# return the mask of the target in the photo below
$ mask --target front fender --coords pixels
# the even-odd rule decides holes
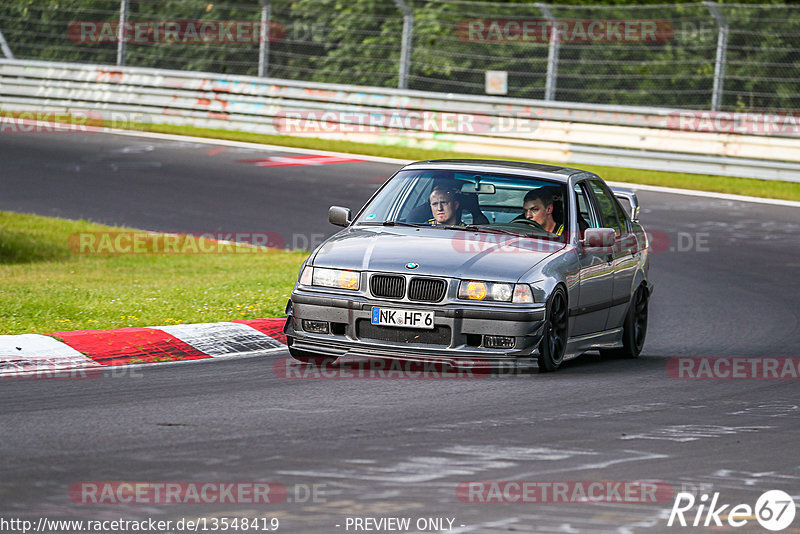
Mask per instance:
[[[553,255],[526,273],[520,281],[530,283],[536,302],[546,302],[549,297],[558,285],[564,286],[567,292],[568,301],[577,303],[579,290],[579,260],[574,247],[568,247],[559,253]]]

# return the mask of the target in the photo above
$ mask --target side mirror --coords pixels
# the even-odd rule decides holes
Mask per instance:
[[[589,228],[585,230],[583,241],[584,248],[608,248],[613,246],[615,242],[616,234],[614,229],[606,228]]]
[[[337,206],[331,206],[329,210],[329,222],[335,225],[339,226],[344,227],[348,226],[351,222],[351,210],[348,208]]]
[[[630,206],[630,210],[629,214],[632,221],[637,223],[639,220],[640,207],[636,193],[632,190],[618,187],[612,187],[611,190],[616,198],[627,201]]]

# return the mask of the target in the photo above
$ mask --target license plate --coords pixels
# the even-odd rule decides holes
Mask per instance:
[[[379,307],[373,307],[372,310],[371,324],[375,325],[401,327],[429,329],[434,329],[434,311],[428,311],[383,308]]]

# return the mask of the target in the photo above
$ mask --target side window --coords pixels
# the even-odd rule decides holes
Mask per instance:
[[[581,239],[586,228],[596,228],[600,226],[591,207],[589,198],[590,198],[586,188],[588,187],[585,182],[581,182],[575,185],[574,190],[576,197],[578,227],[580,228]]]
[[[397,220],[414,223],[425,223],[431,218],[432,214],[429,202],[429,198],[434,185],[434,180],[427,176],[421,175],[421,176],[409,178],[409,185],[398,193],[398,201],[402,201],[402,205],[394,215]]]
[[[606,228],[611,228],[615,230],[618,236],[625,234],[624,219],[620,221],[620,215],[617,210],[620,209],[617,203],[611,194],[598,182],[594,181],[590,181],[589,183],[595,197],[598,210],[602,220],[602,226]]]
[[[623,233],[626,233],[630,231],[630,214],[629,216],[630,211],[626,209],[622,203],[620,198],[612,194],[612,198],[617,209],[618,216]]]

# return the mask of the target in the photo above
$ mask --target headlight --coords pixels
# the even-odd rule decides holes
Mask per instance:
[[[471,281],[461,281],[459,288],[458,296],[460,299],[479,300],[484,300],[488,292],[488,286],[485,282]]]
[[[512,284],[506,283],[465,280],[459,284],[458,298],[469,300],[509,302],[513,301],[516,302],[532,302],[532,298],[529,300],[524,300],[525,288],[530,296],[530,288],[525,284]]]
[[[530,287],[526,284],[513,284],[505,283],[464,280],[459,284],[458,298],[468,300],[490,301],[524,303],[533,303],[534,301]]]
[[[358,290],[360,286],[360,273],[355,271],[306,267],[301,276],[300,283],[304,285],[309,285],[308,281],[310,280],[310,285],[337,288],[351,290]],[[310,270],[310,274],[306,273]]]

